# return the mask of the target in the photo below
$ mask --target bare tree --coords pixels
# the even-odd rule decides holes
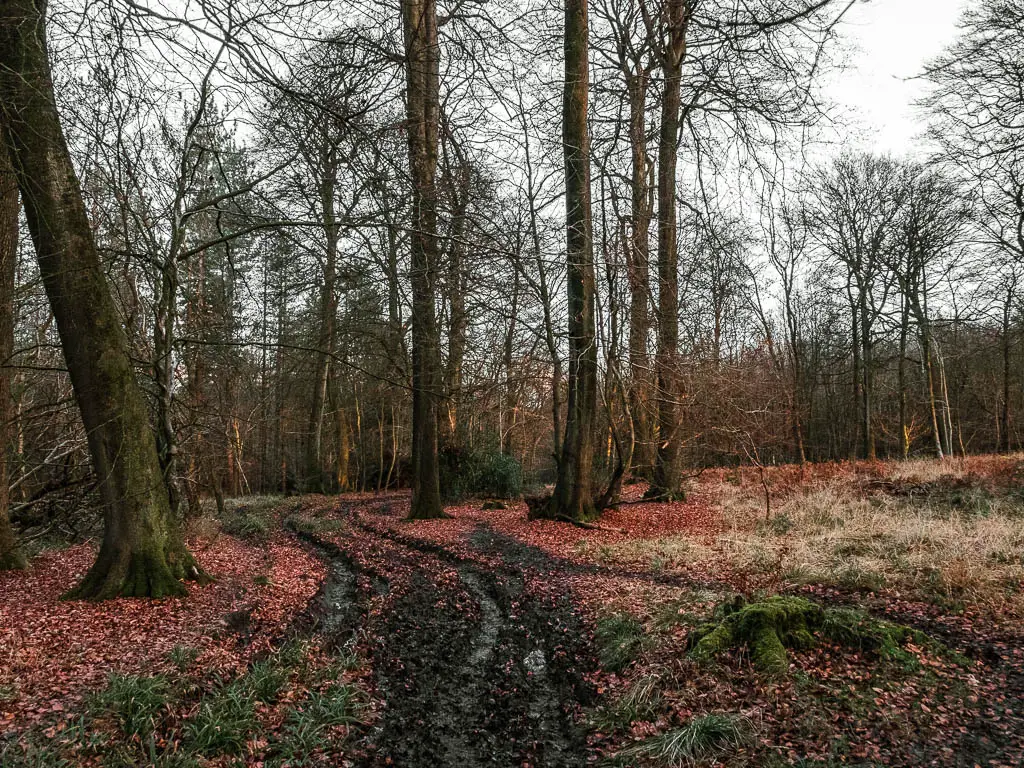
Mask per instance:
[[[901,240],[885,258],[898,284],[906,312],[913,317],[918,329],[935,453],[939,459],[952,452],[952,435],[942,427],[948,420],[941,417],[948,408],[948,402],[941,395],[936,369],[936,348],[929,307],[929,299],[936,284],[943,282],[954,267],[963,245],[971,212],[958,186],[938,173],[911,165],[905,171],[902,211],[896,225]],[[906,434],[906,416],[901,419],[901,430]]]
[[[554,494],[544,514],[548,517],[582,521],[595,516],[592,470],[594,451],[594,425],[597,403],[597,361],[595,297],[596,287],[593,257],[593,235],[590,180],[590,149],[588,125],[589,79],[588,13],[587,0],[565,0],[564,37],[565,72],[562,133],[566,194],[568,329],[569,344],[567,417]]]
[[[440,343],[435,310],[435,292],[439,259],[436,175],[438,158],[439,104],[439,51],[435,0],[402,0],[402,12],[406,58],[408,141],[413,200],[410,279],[412,290],[412,361],[413,427],[412,476],[413,495],[410,516],[416,520],[444,516],[440,495],[438,457],[438,414],[441,385]]]
[[[868,155],[845,155],[817,175],[813,183],[817,206],[811,212],[811,225],[820,244],[828,255],[843,271],[843,285],[850,307],[854,378],[854,401],[859,405],[860,457],[873,460],[876,455],[874,404],[876,364],[874,355],[876,331],[875,325],[882,311],[891,288],[891,278],[887,265],[889,255],[895,247],[896,223],[903,204],[904,188],[900,185],[902,169],[894,160]]]

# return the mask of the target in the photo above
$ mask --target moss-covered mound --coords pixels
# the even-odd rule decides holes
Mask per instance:
[[[820,638],[845,646],[876,653],[884,658],[905,663],[916,663],[916,658],[902,647],[909,640],[920,646],[935,648],[939,645],[917,630],[875,618],[863,612],[846,608],[825,608],[809,600],[793,596],[773,596],[761,601],[749,603],[738,596],[718,606],[715,612],[715,620],[700,626],[689,638],[690,656],[699,661],[707,661],[732,648],[747,647],[755,667],[767,674],[784,675],[788,670],[788,649],[806,649],[815,645]]]

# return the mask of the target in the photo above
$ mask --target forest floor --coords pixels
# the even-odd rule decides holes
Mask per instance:
[[[603,516],[599,531],[527,519],[523,503],[490,510],[480,501],[449,507],[450,520],[407,523],[407,493],[235,499],[226,517],[195,522],[190,545],[216,581],[180,599],[83,603],[58,599],[87,570],[94,548],[88,543],[41,553],[25,573],[0,574],[0,766],[116,765],[197,766],[663,766],[1020,766],[1024,763],[1024,457],[707,471],[695,481],[685,503],[643,503],[641,486],[627,486],[623,504]],[[759,632],[770,619],[779,654],[765,661]],[[730,639],[707,653],[704,639]]]

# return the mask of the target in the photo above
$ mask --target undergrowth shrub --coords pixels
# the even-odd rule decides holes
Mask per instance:
[[[446,500],[458,500],[471,496],[482,496],[505,499],[515,499],[521,497],[523,492],[523,473],[521,464],[513,457],[495,450],[467,450],[451,447],[441,450],[439,474],[441,493]]]
[[[226,516],[222,523],[222,530],[229,535],[244,539],[260,539],[266,536],[269,530],[269,525],[267,519],[245,511],[241,511]]]
[[[299,532],[313,535],[337,532],[345,526],[344,521],[332,518],[326,518],[312,517],[302,514],[295,514],[288,517],[287,522],[287,526]]]
[[[221,529],[227,534],[245,539],[260,540],[266,537],[272,526],[274,513],[281,503],[280,497],[272,496],[249,496],[227,501],[224,514],[221,520]]]

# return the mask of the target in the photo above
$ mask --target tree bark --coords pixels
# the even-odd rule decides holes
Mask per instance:
[[[452,136],[449,142],[455,155],[456,173],[448,166],[446,173],[452,207],[451,214],[452,218],[448,249],[447,281],[449,320],[447,368],[445,374],[445,387],[447,411],[445,441],[454,446],[459,442],[464,360],[466,351],[468,330],[468,316],[465,304],[466,283],[464,262],[472,170]]]
[[[1002,391],[1000,417],[1000,444],[997,449],[1004,453],[1009,453],[1011,449],[1010,420],[1011,340],[1010,342],[1011,312],[1013,297],[1013,287],[1007,289],[1002,322]]]
[[[942,459],[944,455],[943,442],[938,413],[937,398],[930,329],[926,319],[919,315],[920,334],[922,353],[922,360],[928,394],[928,401],[934,446],[937,458]]]
[[[597,515],[593,497],[592,470],[594,448],[594,425],[597,401],[597,364],[592,216],[591,205],[589,139],[587,123],[589,79],[588,60],[588,9],[586,0],[565,0],[564,44],[565,74],[563,97],[563,152],[566,183],[568,337],[569,346],[567,415],[554,492],[549,504],[538,512],[544,517],[582,522]]]
[[[73,169],[56,108],[45,37],[46,0],[10,0],[0,23],[0,95],[14,166],[45,289],[55,317],[77,404],[82,416],[102,502],[105,524],[104,538],[95,564],[68,597],[103,599],[118,596],[160,596],[185,594],[182,580],[202,576],[186,547],[176,521],[172,516],[147,410],[129,359],[127,341],[102,270],[77,178]]]
[[[330,378],[331,366],[336,344],[336,320],[338,303],[337,290],[337,259],[339,232],[334,200],[337,175],[337,149],[325,138],[325,146],[320,159],[322,178],[320,186],[320,199],[326,245],[320,301],[319,338],[306,448],[306,490],[321,494],[324,490],[323,441],[323,425]]]
[[[860,418],[862,397],[862,388],[863,382],[861,368],[861,324],[859,316],[859,306],[852,298],[851,287],[848,282],[847,291],[851,309],[852,335],[852,357],[853,400],[852,406],[856,428],[852,433],[853,440],[849,444],[849,458],[854,459],[858,457],[857,437],[859,439],[862,426],[862,422]]]
[[[908,459],[910,450],[910,433],[908,419],[908,400],[906,380],[906,359],[910,316],[909,303],[905,295],[901,300],[901,314],[898,371],[899,420],[900,442],[901,449],[900,453],[903,460]]]
[[[435,312],[435,293],[438,258],[436,174],[438,154],[439,106],[439,52],[435,0],[401,0],[406,55],[408,144],[412,179],[411,287],[412,297],[412,393],[413,397],[412,452],[412,496],[410,519],[443,518],[444,513],[440,495],[438,455],[438,405],[441,373],[438,336]]]
[[[677,150],[680,121],[682,64],[686,51],[686,39],[689,11],[685,0],[668,0],[666,28],[659,56],[664,80],[661,108],[658,167],[658,236],[657,251],[659,295],[658,310],[658,343],[655,363],[658,410],[658,447],[654,475],[648,494],[651,498],[675,499],[681,496],[681,481],[679,468],[678,357],[678,271],[676,189]]]
[[[0,570],[21,569],[27,564],[19,548],[9,517],[9,471],[10,425],[13,421],[11,389],[12,370],[10,364],[14,349],[14,298],[19,228],[18,216],[20,205],[17,182],[3,137],[0,129]]]
[[[642,69],[635,73],[628,72],[628,66],[624,63],[630,107],[629,133],[631,150],[631,237],[627,247],[630,302],[629,352],[631,373],[630,402],[636,444],[638,449],[635,459],[636,468],[646,476],[650,476],[654,461],[652,454],[653,434],[651,419],[648,412],[651,374],[647,344],[650,325],[650,302],[651,298],[649,229],[652,216],[652,199],[649,181],[651,166],[647,153],[645,120],[649,73]]]

